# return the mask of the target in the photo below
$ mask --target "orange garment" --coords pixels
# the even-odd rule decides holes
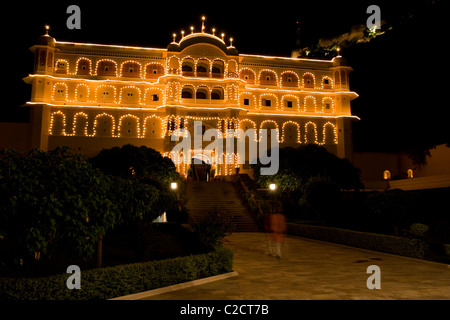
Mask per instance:
[[[281,214],[277,213],[278,214],[272,214],[270,217],[270,229],[272,233],[272,237],[273,241],[277,242],[281,242],[283,238],[283,236],[286,231],[286,223],[285,216]]]

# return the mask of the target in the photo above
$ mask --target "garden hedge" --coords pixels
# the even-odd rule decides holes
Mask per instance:
[[[208,253],[164,260],[138,263],[81,271],[81,289],[75,289],[69,290],[66,286],[66,282],[70,274],[63,274],[40,278],[0,279],[0,299],[17,300],[102,300],[140,292],[225,273],[232,271],[233,252],[229,248],[220,247],[214,251]]]
[[[413,239],[388,235],[363,232],[342,229],[330,227],[326,227],[300,224],[288,223],[288,234],[308,238],[341,244],[370,250],[384,252],[404,256],[422,259],[424,256],[428,246],[425,241],[418,239]]]

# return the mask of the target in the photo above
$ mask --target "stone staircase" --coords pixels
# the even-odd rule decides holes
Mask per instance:
[[[189,216],[189,223],[194,224],[198,222],[210,212],[216,209],[221,209],[229,215],[233,217],[233,221],[236,225],[236,232],[254,232],[259,231],[257,226],[253,218],[250,214],[247,208],[242,202],[236,189],[232,183],[221,181],[214,181],[210,182],[202,181],[187,181],[185,188],[185,196],[187,200],[185,206]]]

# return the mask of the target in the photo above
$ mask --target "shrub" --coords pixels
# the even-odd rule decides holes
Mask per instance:
[[[209,213],[206,219],[194,226],[194,230],[198,237],[200,243],[206,250],[210,250],[215,248],[223,244],[224,238],[232,233],[235,229],[235,225],[232,221],[232,217],[228,215],[224,212],[220,210],[214,210]]]
[[[427,233],[430,228],[426,225],[421,223],[415,223],[411,225],[409,230],[411,234],[415,236],[420,238],[424,238],[426,233]]]
[[[388,235],[354,231],[336,228],[307,225],[293,224],[288,224],[288,233],[292,235],[315,239],[325,241],[372,250],[405,256],[422,259],[424,257],[427,247],[427,245],[425,241],[418,239],[411,239]]]
[[[57,275],[41,278],[0,279],[0,299],[17,300],[103,300],[144,291],[211,276],[232,271],[233,252],[229,248],[221,247],[210,253],[150,262],[138,263],[85,271],[81,271],[81,289],[68,290],[66,284],[69,274]]]

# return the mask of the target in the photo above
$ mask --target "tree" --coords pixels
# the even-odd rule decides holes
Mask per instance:
[[[297,190],[312,177],[326,177],[338,185],[340,189],[349,190],[363,188],[360,178],[360,170],[354,167],[348,159],[342,159],[331,153],[324,147],[313,144],[307,144],[296,148],[289,147],[280,149],[279,158],[279,169],[278,173],[272,176],[263,176],[259,174],[260,163],[255,166],[255,179],[262,187],[267,187],[269,183],[278,183],[280,189],[284,191],[292,191]]]
[[[313,216],[309,218],[328,219],[333,218],[333,214],[337,209],[338,211],[341,198],[340,194],[340,190],[337,184],[332,181],[328,178],[316,177],[312,177],[304,186],[302,196],[299,201],[299,204],[305,208]]]
[[[143,146],[139,147],[128,144],[121,147],[115,147],[108,149],[104,149],[96,156],[91,159],[92,164],[97,168],[101,169],[104,173],[124,178],[128,178],[132,177],[148,184],[152,184],[159,188],[163,188],[179,178],[175,166],[170,158],[164,157],[156,150]]]
[[[254,166],[254,174],[256,182],[263,188],[268,188],[270,183],[275,183],[280,191],[279,199],[283,204],[285,212],[299,212],[299,205],[311,213],[314,212],[316,217],[323,215],[327,212],[324,208],[318,207],[313,210],[313,207],[323,205],[322,201],[315,201],[314,199],[323,197],[323,192],[319,189],[324,188],[328,190],[358,190],[364,187],[360,179],[360,170],[354,167],[348,159],[342,159],[331,153],[324,147],[313,144],[307,144],[295,148],[289,147],[280,149],[279,156],[279,171],[274,175],[259,175],[261,164]],[[322,199],[328,203],[333,203],[330,200]]]
[[[407,229],[417,216],[418,216],[417,211],[420,206],[420,200],[417,196],[400,189],[394,189],[381,192],[372,193],[367,197],[366,202],[373,215],[373,219],[378,220],[375,222],[390,227],[394,235],[399,235],[399,231],[402,227]]]
[[[21,266],[27,269],[37,264],[39,260],[45,257],[50,259],[56,252],[62,252],[72,257],[91,257],[94,253],[98,236],[114,226],[117,221],[118,208],[109,198],[110,180],[98,170],[93,168],[83,155],[69,153],[68,148],[58,148],[53,151],[45,152],[35,149],[24,155],[9,149],[0,151],[0,238],[3,246],[11,249],[4,263],[15,266]]]

